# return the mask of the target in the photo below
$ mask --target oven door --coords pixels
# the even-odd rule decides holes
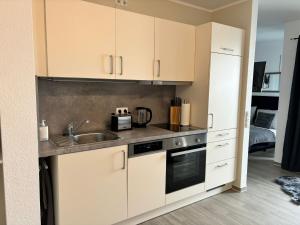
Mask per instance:
[[[205,174],[206,152],[206,145],[198,145],[200,146],[195,146],[187,148],[183,148],[172,150],[167,151],[167,161],[166,182],[166,194],[194,185],[205,182]]]

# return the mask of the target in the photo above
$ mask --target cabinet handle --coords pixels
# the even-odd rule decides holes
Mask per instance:
[[[110,73],[108,73],[112,75],[113,73],[113,55],[109,55],[110,61]]]
[[[225,47],[221,48],[222,50],[227,51],[234,52],[234,49],[228,48],[223,48]]]
[[[215,146],[220,148],[223,147],[228,146],[230,144],[228,143],[224,143],[226,144],[222,144]]]
[[[157,60],[157,66],[158,64],[157,73],[157,77],[160,77],[161,63],[161,61],[159,60]]]
[[[181,156],[182,155],[186,155],[194,153],[201,152],[206,150],[206,147],[204,147],[202,148],[194,149],[181,152],[173,153],[172,152],[171,157]]]
[[[207,115],[211,116],[212,120],[211,121],[211,126],[208,128],[212,129],[214,126],[214,115],[215,114],[211,113]]]
[[[123,73],[123,58],[124,57],[120,56],[120,69],[121,69],[120,74],[122,77]]]
[[[216,168],[220,168],[224,167],[228,165],[228,163],[223,163],[225,164],[217,165]]]
[[[122,151],[123,155],[123,163],[122,170],[125,170],[126,168],[126,152],[124,151]]]
[[[230,135],[230,133],[225,133],[221,134],[219,134],[216,136],[222,137]]]

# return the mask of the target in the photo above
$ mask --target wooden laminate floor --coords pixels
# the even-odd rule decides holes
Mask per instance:
[[[296,175],[300,176],[300,174],[294,174],[283,170],[279,167],[274,165],[272,161],[254,160],[250,160],[248,174],[248,188],[247,192],[241,193],[230,191],[221,194],[201,201],[146,222],[142,225],[300,225],[300,206],[297,206],[290,202],[290,197],[281,191],[279,186],[272,181],[277,177],[283,175]]]

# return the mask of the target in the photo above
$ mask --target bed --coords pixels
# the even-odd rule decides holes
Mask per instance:
[[[276,139],[277,115],[277,110],[259,109],[257,111],[257,107],[252,107],[251,116],[251,125],[250,129],[249,146],[249,153],[260,151],[264,151],[270,148],[274,148],[275,146]]]
[[[270,129],[259,127],[253,125],[252,124],[250,128],[249,147],[249,153],[260,151],[263,151],[270,148],[274,148],[275,147],[276,137],[276,130],[274,129]]]

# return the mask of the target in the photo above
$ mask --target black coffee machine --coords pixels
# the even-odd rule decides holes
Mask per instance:
[[[133,126],[137,128],[145,128],[148,123],[150,123],[150,122],[152,118],[152,110],[148,108],[144,107],[136,107],[136,108],[133,114]]]

